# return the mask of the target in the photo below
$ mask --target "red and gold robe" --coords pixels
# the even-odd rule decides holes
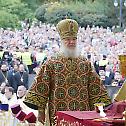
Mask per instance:
[[[106,105],[110,104],[110,99],[108,96],[107,91],[101,82],[98,76],[94,71],[91,66],[91,63],[84,58],[83,57],[73,58],[68,58],[61,55],[57,55],[57,56],[52,57],[45,62],[46,63],[42,65],[40,70],[34,81],[34,82],[25,98],[25,102],[27,102],[38,106],[40,111],[44,113],[45,111],[46,104],[48,101],[49,107],[49,116],[51,123],[50,121],[51,126],[53,125],[56,111],[74,111],[78,110],[82,111],[89,110],[93,110],[94,108],[94,103],[100,102],[104,102]]]

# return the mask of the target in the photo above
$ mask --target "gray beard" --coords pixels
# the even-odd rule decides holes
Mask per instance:
[[[61,53],[66,57],[76,58],[80,55],[79,50],[79,49],[76,45],[76,47],[72,49],[64,46],[64,44],[62,42],[60,49],[60,53]]]

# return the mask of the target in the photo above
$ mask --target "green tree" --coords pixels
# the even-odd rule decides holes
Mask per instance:
[[[46,5],[43,5],[39,7],[36,11],[35,16],[38,20],[44,22],[42,23],[46,22],[45,15],[47,6],[46,8]]]
[[[22,20],[26,18],[31,18],[33,15],[32,10],[29,9],[27,5],[28,4],[23,3],[22,4],[20,0],[0,0],[0,10],[5,10],[5,11],[18,16],[20,20],[21,19]]]
[[[115,21],[116,17],[115,16],[114,10],[113,3],[108,0],[105,1],[101,0],[97,0],[91,1],[85,0],[85,4],[84,1],[82,2],[74,0],[72,2],[72,0],[67,2],[67,0],[63,1],[60,0],[60,2],[49,3],[45,8],[44,4],[40,9],[39,7],[39,11],[36,11],[36,18],[39,20],[49,23],[54,23],[54,25],[58,21],[66,17],[66,16],[69,18],[73,18],[77,20],[81,26],[94,25],[104,26],[105,27],[110,26],[110,27],[117,24],[117,21]]]
[[[20,22],[20,20],[25,20],[23,19],[30,18],[30,19],[34,18],[34,14],[32,10],[27,7],[29,6],[25,3],[22,3],[21,0],[0,0],[0,11],[3,12],[1,19],[1,25],[0,23],[1,28],[3,25],[3,27],[7,26],[8,28],[8,25],[10,26],[10,21],[12,23],[16,23],[14,24],[11,25],[12,27],[16,27],[17,26],[17,22]],[[6,20],[7,20],[8,18],[8,23],[9,24],[4,24],[4,22],[7,22]],[[16,19],[16,22],[15,21]]]
[[[59,8],[61,9],[58,9],[52,12],[48,13],[45,14],[45,18],[47,22],[48,23],[57,24],[61,19],[70,18],[77,20],[76,14],[72,11],[68,9],[63,8]]]
[[[28,8],[33,10],[34,11],[40,6],[47,1],[45,0],[21,0],[21,2],[27,4]]]
[[[5,28],[19,28],[20,26],[19,20],[17,16],[9,13],[3,10],[0,10],[0,18],[1,16],[0,21],[0,27]]]

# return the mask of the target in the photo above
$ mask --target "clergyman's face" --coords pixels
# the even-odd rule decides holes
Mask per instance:
[[[77,39],[72,38],[68,38],[63,40],[64,44],[64,46],[65,46],[70,49],[74,49],[75,48],[77,43]]]
[[[77,43],[77,39],[69,38],[65,39],[63,39],[63,41],[61,45],[61,49],[60,47],[62,53],[67,57],[74,57],[72,58],[77,57],[79,56],[79,52]]]
[[[20,99],[22,97],[26,94],[26,90],[23,88],[25,87],[19,86],[17,91],[17,95]]]

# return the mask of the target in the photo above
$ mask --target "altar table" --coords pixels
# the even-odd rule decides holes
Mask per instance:
[[[121,115],[114,116],[110,116],[112,115],[108,112],[106,112],[106,117],[103,118],[99,116],[101,115],[95,111],[58,111],[56,114],[57,119],[56,124],[57,122],[57,126],[125,126],[125,120],[123,120]]]

